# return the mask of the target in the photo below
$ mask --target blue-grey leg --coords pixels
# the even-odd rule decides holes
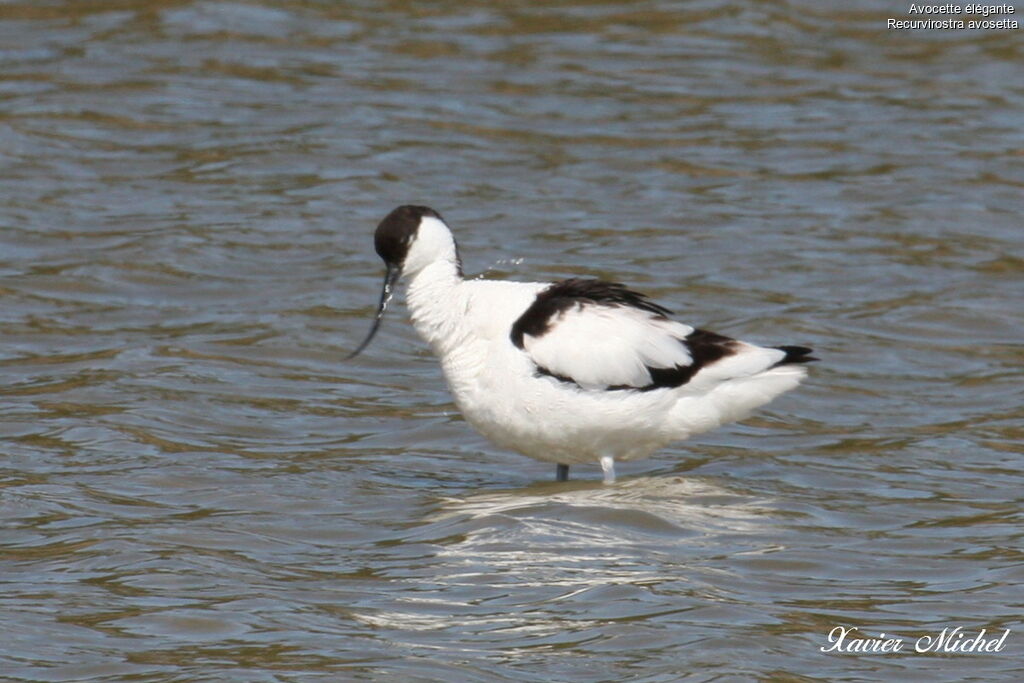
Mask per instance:
[[[565,464],[556,464],[556,482],[564,482],[568,480],[569,466]]]
[[[610,456],[603,456],[600,458],[600,462],[603,473],[603,483],[607,484],[611,484],[615,482],[614,458]]]

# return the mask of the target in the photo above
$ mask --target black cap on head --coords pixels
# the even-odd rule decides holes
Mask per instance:
[[[440,214],[429,207],[414,205],[404,205],[395,209],[386,216],[377,227],[375,234],[375,248],[379,256],[389,265],[399,266],[403,263],[408,252],[409,246],[416,232],[423,217],[427,216],[441,219]]]
[[[417,231],[423,217],[427,216],[442,220],[440,214],[427,206],[404,205],[395,209],[384,218],[378,226],[375,233],[375,250],[386,263],[386,272],[377,311],[369,333],[362,343],[344,359],[348,360],[355,357],[367,347],[378,330],[397,283],[402,273],[403,264],[408,254],[409,247]]]

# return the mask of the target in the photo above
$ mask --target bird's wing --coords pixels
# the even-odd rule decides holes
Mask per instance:
[[[511,341],[535,363],[538,373],[573,383],[586,390],[632,389],[644,391],[678,387],[691,382],[696,386],[714,385],[735,377],[748,376],[785,362],[802,362],[806,359],[787,361],[791,350],[760,347],[692,327],[669,319],[667,310],[618,284],[592,280],[573,279],[556,283],[539,293],[532,304],[512,326]]]

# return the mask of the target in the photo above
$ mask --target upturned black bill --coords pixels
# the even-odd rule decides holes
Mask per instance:
[[[380,301],[376,315],[369,333],[363,342],[350,354],[343,359],[347,361],[355,357],[359,354],[368,346],[378,330],[386,310],[387,306],[393,295],[395,286],[401,274],[401,270],[399,267],[388,265],[384,280]]]

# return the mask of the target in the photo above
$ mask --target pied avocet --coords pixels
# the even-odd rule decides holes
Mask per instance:
[[[644,458],[666,445],[741,418],[796,385],[804,378],[812,349],[801,346],[760,347],[670,320],[670,311],[618,283],[575,278],[553,283],[464,280],[459,255],[452,233],[438,212],[424,206],[404,205],[393,210],[375,229],[375,248],[387,267],[378,309],[369,334],[348,358],[356,357],[374,338],[399,278],[408,278],[407,301],[414,327],[439,358],[454,399],[467,421],[496,444],[536,459],[557,464],[556,480],[567,480],[569,464],[600,462],[606,483],[614,482],[614,461]]]

